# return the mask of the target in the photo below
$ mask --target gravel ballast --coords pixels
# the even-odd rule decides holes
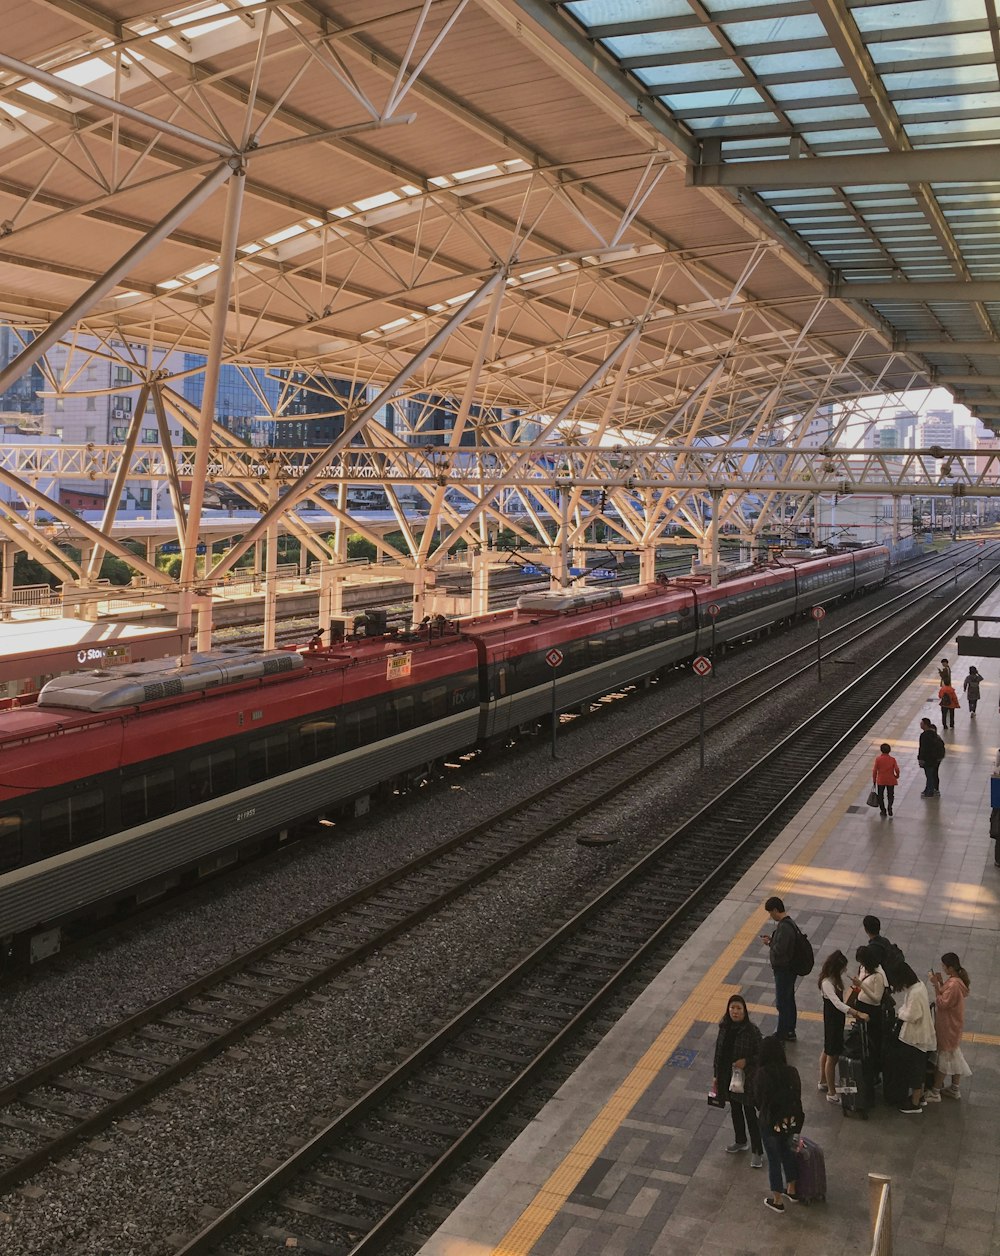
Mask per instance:
[[[302,1139],[395,1064],[400,1052],[422,1039],[523,953],[527,941],[561,918],[666,831],[713,789],[712,765],[751,766],[762,738],[776,722],[788,729],[830,694],[798,684],[787,697],[709,739],[705,777],[697,774],[697,751],[687,753],[600,812],[600,828],[621,836],[616,846],[583,849],[568,833],[365,964],[363,981],[310,998],[166,1095],[77,1150],[72,1166],[50,1169],[33,1179],[30,1190],[0,1199],[0,1234],[4,1256],[163,1256],[177,1248],[179,1234],[196,1232],[205,1208],[222,1209],[288,1150],[289,1139]],[[576,721],[560,740],[558,763],[552,763],[546,738],[468,771],[449,772],[446,784],[421,791],[344,832],[332,829],[284,854],[279,863],[248,870],[98,946],[71,956],[4,991],[0,1042],[3,1073],[7,1081],[299,920],[501,806],[527,795],[697,699],[699,681],[680,672],[638,700],[611,703],[594,718]],[[721,661],[721,681],[758,669],[814,635],[806,623]],[[856,603],[829,616],[827,626],[855,612]]]

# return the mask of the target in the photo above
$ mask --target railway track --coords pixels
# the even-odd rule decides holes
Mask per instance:
[[[710,894],[731,883],[794,812],[810,782],[829,769],[894,696],[898,688],[951,633],[958,610],[969,609],[977,586],[1000,586],[999,565],[939,610],[930,624],[912,631],[697,812],[343,1113],[331,1121],[178,1251],[177,1256],[232,1256],[226,1240],[237,1234],[241,1253],[262,1240],[329,1256],[360,1256],[382,1251],[445,1178],[467,1157],[483,1134],[644,962],[665,949],[679,929],[687,928]]]
[[[6,1191],[131,1109],[135,1109],[310,993],[348,970],[460,896],[586,816],[696,741],[697,708],[693,706],[625,745],[569,774],[561,783],[460,834],[290,930],[0,1089],[0,1192]],[[710,730],[737,717],[812,667],[812,643],[789,653],[790,671],[771,665],[712,694]],[[930,586],[953,578],[949,570],[830,631],[827,641],[844,645],[860,638],[849,634],[862,620],[875,620],[866,632],[915,605]]]

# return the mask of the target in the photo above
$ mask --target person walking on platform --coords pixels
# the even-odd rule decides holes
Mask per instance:
[[[801,1081],[797,1070],[786,1062],[783,1044],[777,1036],[769,1036],[763,1040],[755,1079],[753,1097],[760,1115],[760,1130],[768,1164],[770,1195],[764,1197],[764,1206],[778,1213],[785,1211],[783,1197],[797,1203],[797,1168],[795,1142],[804,1122],[801,1094]]]
[[[894,990],[902,994],[903,998],[896,1011],[896,1020],[899,1028],[895,1048],[885,1060],[884,1096],[890,1101],[891,1088],[888,1074],[890,1069],[901,1091],[900,1111],[905,1114],[921,1114],[923,1093],[927,1068],[927,1054],[936,1048],[936,1036],[926,987],[909,965],[904,963],[898,970],[893,985]]]
[[[782,1041],[796,1041],[797,1008],[795,998],[795,974],[792,963],[798,930],[785,908],[783,900],[773,895],[764,903],[764,909],[777,926],[771,935],[761,935],[761,940],[770,950],[770,962],[773,972],[775,987],[775,999],[778,1021],[776,1036]]]
[[[972,1075],[960,1047],[964,1025],[964,1009],[971,982],[956,953],[948,952],[941,957],[944,974],[932,971],[928,974],[935,993],[936,1005],[935,1027],[937,1051],[935,1083],[925,1097],[927,1102],[940,1102],[942,1094],[960,1100],[960,1082],[962,1077]],[[950,1086],[944,1087],[945,1077],[950,1077]]]
[[[839,1100],[836,1090],[836,1063],[844,1051],[844,1033],[847,1015],[856,1016],[861,1020],[869,1020],[866,1013],[852,1008],[843,1001],[844,991],[844,974],[848,966],[848,959],[841,950],[835,950],[824,960],[817,983],[822,995],[824,1039],[823,1050],[820,1057],[819,1091],[825,1093],[827,1102],[836,1104]]]
[[[949,728],[954,729],[955,711],[961,705],[956,692],[951,684],[943,685],[939,689],[938,697],[942,716],[942,731]]]
[[[941,658],[940,665],[938,671],[941,685],[952,685],[951,667],[948,658]]]
[[[889,743],[881,743],[879,755],[874,760],[872,774],[873,784],[877,791],[880,815],[892,817],[895,788],[899,780],[900,772],[898,762],[891,754],[891,747]]]
[[[921,731],[918,743],[918,764],[924,770],[926,785],[921,797],[940,796],[939,767],[945,755],[944,744],[932,721],[926,717],[920,720]]]
[[[752,1099],[752,1082],[756,1071],[762,1040],[760,1030],[752,1024],[745,1000],[741,995],[734,995],[729,1000],[725,1014],[720,1021],[714,1056],[713,1090],[717,1096],[729,1102],[735,1141],[725,1149],[729,1154],[746,1151],[748,1129],[751,1152],[751,1168],[763,1167],[763,1149],[756,1111]]]
[[[980,696],[980,688],[983,678],[975,666],[970,666],[969,672],[963,683],[963,688],[968,701],[970,718],[975,718],[976,710]]]

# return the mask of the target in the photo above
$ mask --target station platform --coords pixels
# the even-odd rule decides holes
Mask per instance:
[[[1000,1251],[1000,874],[989,837],[990,774],[1000,735],[996,663],[958,654],[953,640],[938,653],[951,659],[961,705],[941,769],[941,798],[921,798],[924,778],[915,758],[920,719],[926,715],[940,727],[936,662],[928,664],[872,730],[844,760],[500,1160],[422,1248],[419,1256],[741,1256],[846,1255],[871,1251],[868,1173],[890,1177],[894,1251],[909,1256],[996,1256]],[[861,917],[880,916],[883,934],[902,947],[910,964],[922,978],[946,951],[957,951],[971,979],[962,1049],[974,1075],[963,1080],[960,1100],[943,1099],[912,1116],[877,1103],[867,1122],[847,1116],[817,1091],[823,1036],[818,974],[823,957],[839,947],[851,958],[866,940]],[[753,1170],[749,1153],[725,1154],[734,1137],[729,1112],[707,1107],[717,1027],[731,994],[741,992],[764,1035],[776,1030],[772,973],[759,934],[773,930],[762,903],[776,893],[814,945],[815,971],[798,982],[798,1042],[787,1044],[787,1058],[801,1073],[806,1133],[826,1151],[828,1202],[786,1207],[780,1216],[764,1208],[768,1169]],[[889,741],[902,769],[892,821],[865,805],[879,742]],[[976,718],[971,719],[960,686],[971,662],[986,676]],[[999,596],[983,612],[1000,613]]]

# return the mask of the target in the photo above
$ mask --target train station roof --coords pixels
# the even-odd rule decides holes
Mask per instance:
[[[56,388],[66,384],[50,347],[86,331],[127,361],[130,342],[222,354],[223,359],[373,383],[535,412],[568,414],[583,425],[660,437],[740,436],[764,415],[941,381],[988,423],[1000,422],[1000,286],[995,169],[998,109],[996,13],[984,0],[709,0],[198,0],[152,7],[148,0],[5,0],[0,58],[0,287],[6,312]]]

